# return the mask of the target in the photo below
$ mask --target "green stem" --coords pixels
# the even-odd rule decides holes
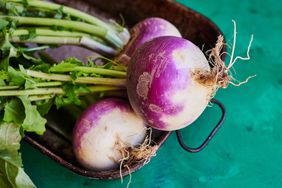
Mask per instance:
[[[23,40],[19,37],[21,36],[12,36],[10,39],[11,42],[19,43],[23,43],[30,42],[28,43],[47,44],[51,44],[70,45],[80,45],[95,51],[99,53],[114,55],[118,52],[114,49],[98,42],[91,39],[92,38],[81,36],[83,37],[70,36],[66,37],[60,36],[39,36],[39,35],[35,37],[30,39]]]
[[[61,73],[77,71],[77,72],[90,73],[98,74],[107,76],[111,76],[125,78],[126,76],[126,72],[122,71],[113,70],[100,68],[90,67],[81,66],[69,67],[65,67],[63,70],[62,68],[57,70],[55,65],[54,67],[50,68],[50,72]]]
[[[100,37],[106,40],[114,45],[119,48],[123,47],[123,41],[115,34],[111,32],[105,28],[94,25],[89,24],[77,21],[63,20],[51,18],[46,18],[30,17],[10,16],[0,16],[3,19],[16,21],[19,25],[32,25],[39,26],[37,25],[44,26],[54,26],[63,27],[68,29],[72,29],[77,31],[81,31],[92,35]]]
[[[0,96],[14,96],[31,95],[61,95],[65,94],[64,90],[61,88],[39,88],[35,89],[17,90],[0,91]],[[122,89],[120,87],[108,86],[89,86],[88,89],[90,91],[84,91],[76,94],[82,94],[94,92],[113,91]]]
[[[61,88],[38,88],[36,89],[19,90],[12,90],[4,91],[0,91],[0,96],[13,96],[30,95],[43,95],[60,94],[64,94],[64,90]]]
[[[37,101],[51,99],[55,97],[55,95],[33,95],[28,97],[30,101]]]
[[[17,89],[20,87],[18,86],[0,86],[0,90],[6,90]]]
[[[99,42],[91,39],[92,38],[86,37],[83,36],[80,41],[81,45],[85,47],[93,50],[99,53],[99,52],[105,54],[116,55],[119,51],[119,49],[117,50],[114,49]]]
[[[31,32],[30,31],[29,29],[34,29],[36,34],[38,35],[45,36],[52,36],[73,37],[87,37],[102,44],[106,44],[105,41],[98,37],[92,36],[89,34],[88,34],[81,32],[71,31],[67,31],[53,30],[48,28],[23,28],[25,29],[20,28],[22,29],[17,29],[13,30],[13,31],[12,35],[14,36],[27,35]]]
[[[41,72],[30,70],[26,70],[26,72],[29,76],[43,79],[47,80],[66,81],[71,81],[75,83],[90,84],[97,84],[108,85],[125,87],[126,85],[126,79],[108,78],[103,78],[85,77],[78,77],[77,79],[73,80],[70,75],[53,74],[49,74]]]
[[[21,0],[4,0],[7,2],[22,3],[26,3],[27,1],[27,5],[33,7],[41,9],[39,8],[41,8],[49,10],[57,10],[61,8],[61,10],[64,14],[81,19],[89,23],[104,27],[108,29],[113,29],[109,25],[95,17],[92,16],[88,14],[73,8],[65,6],[60,5],[55,3],[43,1],[33,0],[29,0],[25,1]]]
[[[107,30],[104,28],[89,24],[77,21],[65,20],[56,19],[52,18],[29,17],[11,16],[0,16],[0,18],[10,20],[17,21],[17,24],[22,25],[32,25],[39,26],[37,25],[44,26],[55,26],[62,27],[75,30],[84,32],[98,36],[103,37],[107,34]]]
[[[126,90],[108,90],[103,92],[105,96],[110,97],[121,97],[125,98],[127,97]],[[32,101],[38,101],[42,100],[51,99],[55,97],[55,95],[53,94],[48,94],[46,95],[33,95],[29,96],[29,100]],[[92,104],[93,102],[93,98],[92,96],[88,102],[87,100],[88,104]],[[90,96],[88,95],[84,96],[86,97]],[[93,95],[92,93],[91,96]],[[75,107],[77,107],[76,105]],[[95,100],[94,101],[95,103]]]
[[[46,46],[41,46],[33,47],[27,48],[29,47],[25,48],[19,47],[23,52],[29,52],[40,51],[45,50],[50,48],[50,46],[48,46],[44,45]]]
[[[36,36],[36,37],[31,39],[23,40],[18,36],[12,36],[14,37],[10,38],[10,41],[17,43],[23,43],[28,42],[32,43],[45,44],[56,44],[73,45],[80,45],[80,38],[78,37],[63,37],[45,36]]]
[[[34,87],[38,88],[36,87],[47,87],[60,86],[64,83],[61,82],[38,82],[40,83],[36,83],[35,82]],[[18,89],[21,87],[17,85],[12,85],[14,86],[0,86],[0,90],[11,90]]]
[[[64,83],[60,82],[56,81],[58,82],[53,81],[55,82],[40,82],[35,84],[35,87],[45,87],[56,86],[60,86]]]
[[[58,30],[58,31],[46,28],[37,28],[36,27],[35,32],[37,35],[51,36],[55,36],[72,37],[78,37],[85,36],[90,37],[90,35],[82,32],[66,31],[62,31]],[[13,36],[28,35],[29,33],[28,27],[27,29],[18,29],[14,30],[12,34]]]

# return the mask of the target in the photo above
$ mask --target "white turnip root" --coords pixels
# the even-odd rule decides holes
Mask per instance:
[[[125,100],[111,98],[102,100],[89,107],[78,120],[75,126],[73,134],[73,148],[77,159],[86,169],[97,170],[106,170],[115,168],[124,163],[131,163],[136,159],[137,161],[146,159],[150,154],[150,156],[154,155],[154,152],[149,145],[148,137],[146,137],[147,128],[142,119],[137,116]]]

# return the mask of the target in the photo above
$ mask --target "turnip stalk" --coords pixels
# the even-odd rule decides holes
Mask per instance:
[[[123,78],[126,78],[126,72],[122,71],[113,70],[101,68],[92,67],[78,66],[74,65],[73,67],[66,67],[63,69],[56,69],[56,66],[53,67],[48,71],[53,72],[59,73],[70,72],[76,71],[78,72],[89,73],[93,73],[107,76],[111,76]]]
[[[26,96],[35,95],[61,95],[65,94],[65,90],[64,92],[63,88],[57,87],[58,88],[52,87],[50,88],[38,88],[34,89],[16,90],[0,90],[0,96],[21,96],[28,95]],[[120,87],[110,86],[88,86],[87,89],[89,90],[85,91],[83,91],[76,93],[79,95],[94,92],[113,91],[122,89]]]
[[[113,56],[116,52],[117,51],[113,48],[108,46],[104,41],[99,38],[86,33],[81,32],[69,31],[59,31],[61,30],[56,31],[51,29],[45,28],[35,28],[37,29],[30,28],[26,28],[24,29],[19,29],[13,30],[13,31],[10,35],[10,41],[13,42],[19,43],[23,43],[30,42],[28,43],[48,44],[69,45],[80,45],[87,48],[95,51],[101,53],[112,54]],[[23,39],[20,37],[25,36],[26,36],[30,34],[30,30],[28,29],[34,29],[32,30],[36,33],[36,37],[32,38]]]
[[[38,71],[28,70],[26,70],[26,74],[30,76],[35,78],[39,78],[47,80],[51,80],[62,81],[78,83],[83,84],[99,84],[116,86],[120,86],[125,87],[126,83],[126,79],[114,78],[105,78],[87,77],[78,77],[74,80],[71,76],[67,75],[58,74],[46,73]]]
[[[32,0],[3,0],[3,12],[0,17],[0,19],[8,21],[7,29],[12,28],[16,31],[8,30],[11,42],[23,42],[43,44],[76,45],[80,45],[87,48],[106,55],[116,55],[123,47],[127,42],[130,36],[127,29],[115,23],[105,21],[76,9],[51,2]],[[29,14],[33,15],[35,17],[28,17]],[[32,37],[30,37],[30,31],[32,31]],[[46,28],[39,28],[43,26]]]
[[[79,31],[87,33],[96,36],[100,37],[116,47],[121,48],[122,48],[123,44],[123,41],[118,37],[104,28],[98,26],[85,23],[77,21],[65,20],[56,19],[50,18],[27,17],[13,16],[0,16],[0,19],[6,19],[4,20],[14,21],[19,25],[26,25],[33,26],[31,25],[40,26],[47,26],[51,27],[52,26],[62,27],[66,29],[72,29],[76,31]]]
[[[44,36],[53,36],[70,37],[80,37],[84,36],[87,37],[91,37],[91,35],[86,33],[74,31],[55,30],[42,27],[44,28],[32,28],[30,29],[34,29],[34,32],[37,34],[35,35]],[[29,28],[19,28],[21,29],[17,29],[13,30],[11,34],[14,36],[28,35],[30,31],[29,32]],[[95,38],[95,40],[99,40],[99,38]],[[103,42],[101,39],[100,42]]]
[[[32,95],[27,98],[31,101],[31,102],[45,100],[51,99],[55,97],[55,95],[53,94],[48,94],[44,95]]]
[[[46,10],[50,10],[55,11],[61,9],[62,13],[71,16],[78,18],[92,24],[110,29],[117,29],[117,31],[122,31],[124,30],[120,28],[122,27],[112,27],[115,25],[110,25],[105,23],[99,19],[95,17],[85,13],[76,9],[58,4],[50,2],[34,0],[26,0],[28,1],[22,0],[4,0],[4,2],[16,3],[16,5],[22,4],[29,7]],[[26,4],[27,2],[27,6]]]
[[[80,45],[87,48],[95,51],[96,52],[104,54],[113,55],[116,53],[116,50],[110,47],[96,41],[88,37],[83,36],[81,37],[69,37],[63,36],[65,37],[55,36],[39,36],[39,35],[31,39],[21,39],[20,37],[16,36],[12,36],[10,39],[11,42],[22,43],[28,43],[47,44],[67,45]]]
[[[64,83],[60,82],[41,82],[37,83],[34,83],[33,85],[35,88],[40,87],[47,87],[56,86],[60,86]],[[12,85],[10,86],[0,86],[0,90],[9,90],[18,89],[21,87],[16,85]]]

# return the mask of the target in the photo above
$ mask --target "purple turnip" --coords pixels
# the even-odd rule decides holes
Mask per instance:
[[[233,47],[230,62],[226,67],[221,58],[221,51],[223,44],[223,37],[219,36],[216,46],[209,51],[209,59],[207,60],[203,52],[198,47],[188,40],[179,37],[171,36],[165,36],[156,38],[144,44],[136,50],[131,59],[129,64],[127,76],[127,91],[130,103],[136,113],[140,116],[152,127],[161,130],[169,131],[180,129],[189,125],[197,119],[207,106],[210,100],[219,88],[226,88],[229,83],[233,84],[234,79],[230,73],[230,69],[237,59],[245,60],[249,60],[249,50],[253,38],[251,38],[246,58],[240,57],[233,58],[235,47],[235,42],[233,42]],[[234,39],[236,39],[236,28],[235,26]],[[239,85],[249,80],[250,76],[247,80],[238,84]],[[209,64],[214,65],[211,68]]]
[[[147,42],[155,38],[163,36],[174,36],[181,37],[181,35],[177,28],[171,23],[168,21],[164,19],[156,17],[150,17],[137,23],[135,26],[130,29],[130,34],[131,36],[129,41],[127,44],[116,59],[121,62],[128,64],[128,56],[129,58],[132,56],[136,49],[137,49],[146,42]]]
[[[99,101],[88,108],[77,121],[73,134],[73,148],[77,159],[86,169],[99,170],[106,170],[115,168],[120,165],[123,159],[132,157],[130,156],[132,151],[136,152],[139,149],[132,149],[136,146],[142,145],[146,136],[146,132],[147,128],[142,119],[137,116],[126,101],[119,99],[110,98]]]

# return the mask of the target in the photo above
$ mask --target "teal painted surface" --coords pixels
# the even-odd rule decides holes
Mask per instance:
[[[228,111],[226,121],[222,128],[205,150],[197,154],[190,154],[183,151],[177,143],[175,133],[171,136],[150,163],[132,175],[132,182],[131,187],[170,188],[194,187],[199,188],[223,188],[254,187],[259,188],[282,187],[282,107],[282,61],[280,57],[282,50],[281,46],[282,42],[282,0],[263,0],[249,1],[227,0],[182,0],[180,2],[198,11],[207,16],[217,24],[225,34],[228,41],[232,41],[233,28],[231,19],[236,19],[238,26],[237,55],[244,55],[250,34],[254,33],[255,37],[251,52],[252,60],[248,62],[238,62],[236,66],[237,78],[242,79],[250,75],[257,74],[257,76],[247,84],[238,88],[232,87],[218,93],[216,97],[224,103]],[[115,188],[126,187],[126,183],[129,179],[125,178],[123,185],[119,180],[103,181],[91,180],[74,174],[63,168],[28,145],[23,142],[22,153],[25,169],[39,188],[71,188],[94,187],[111,187]],[[201,141],[211,128],[211,124],[216,121],[218,109],[209,108],[196,123],[184,130],[188,143],[195,147]]]

